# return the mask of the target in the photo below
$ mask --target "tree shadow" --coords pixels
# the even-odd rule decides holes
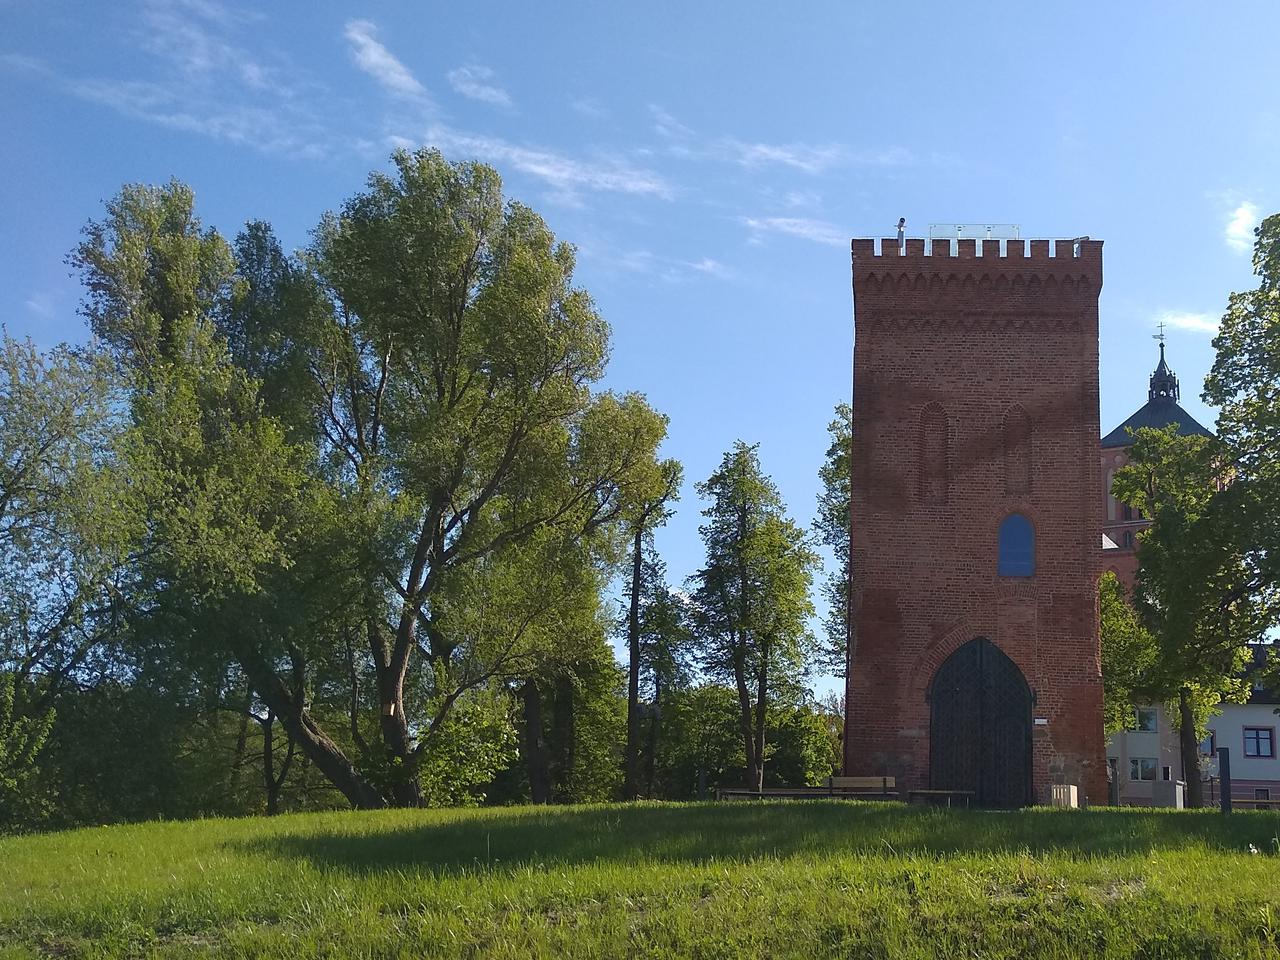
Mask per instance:
[[[1250,841],[1263,848],[1280,821],[1275,815],[1199,813],[1125,810],[996,812],[912,808],[901,804],[827,801],[749,802],[682,805],[640,804],[574,808],[500,808],[424,817],[421,823],[405,823],[413,814],[402,811],[352,822],[350,830],[288,831],[233,844],[240,849],[279,858],[302,859],[322,868],[364,875],[388,871],[451,875],[481,871],[509,871],[548,864],[749,862],[756,859],[840,855],[920,855],[936,857],[1022,853],[1092,859],[1185,849],[1245,852]]]

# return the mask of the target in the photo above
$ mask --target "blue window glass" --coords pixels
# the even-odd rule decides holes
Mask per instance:
[[[1005,518],[1000,525],[998,537],[998,572],[999,576],[1024,577],[1033,576],[1035,571],[1035,537],[1030,521],[1023,515],[1015,513]]]

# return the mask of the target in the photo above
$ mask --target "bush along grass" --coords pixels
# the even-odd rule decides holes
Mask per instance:
[[[1280,857],[1270,854],[1280,826],[1278,814],[1111,810],[994,812],[912,809],[901,805],[820,801],[334,813],[101,828],[0,840],[0,960],[33,957],[714,957],[1025,958],[1030,957],[1203,958],[1280,957]]]

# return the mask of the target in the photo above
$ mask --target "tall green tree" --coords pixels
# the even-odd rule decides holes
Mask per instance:
[[[235,250],[198,222],[186,187],[125,188],[73,257],[90,289],[84,312],[133,379],[131,467],[154,508],[148,527],[150,582],[164,587],[149,606],[167,638],[187,637],[182,654],[214,673],[232,658],[302,751],[356,806],[422,803],[421,766],[459,700],[495,681],[528,674],[595,603],[601,577],[622,557],[622,519],[664,482],[655,454],[667,423],[638,396],[592,392],[607,355],[608,328],[585,293],[572,285],[573,254],[529,208],[504,201],[496,172],[480,164],[448,164],[436,152],[397,153],[394,176],[374,174],[367,189],[322,222],[304,262],[285,263],[270,235],[251,227]],[[350,733],[325,726],[311,707],[316,668],[346,655],[352,686],[367,669],[364,697],[351,696]],[[372,705],[372,731],[357,713]]]
[[[645,536],[639,544],[640,559],[629,586],[627,612],[618,626],[629,647],[631,683],[628,690],[629,744],[634,743],[635,759],[628,758],[634,766],[636,781],[633,790],[624,786],[624,798],[654,797],[658,773],[657,754],[663,741],[662,731],[671,698],[692,682],[694,649],[690,605],[685,598],[672,590],[667,581],[665,564],[657,553],[652,536]]]
[[[1266,218],[1258,228],[1253,263],[1259,282],[1257,289],[1231,295],[1215,341],[1216,359],[1206,381],[1204,399],[1220,407],[1217,438],[1177,437],[1171,430],[1138,432],[1128,465],[1115,479],[1116,496],[1153,517],[1152,526],[1140,536],[1136,605],[1158,642],[1159,650],[1150,685],[1176,699],[1184,770],[1196,770],[1204,716],[1222,700],[1243,696],[1240,674],[1248,661],[1247,644],[1264,640],[1280,610],[1280,518],[1274,506],[1280,499],[1280,399],[1275,387],[1280,371],[1280,214]],[[1189,804],[1201,804],[1199,777],[1189,775]]]
[[[126,613],[122,601],[132,577],[129,561],[139,518],[127,487],[112,482],[109,471],[122,423],[115,410],[118,383],[111,366],[89,352],[60,346],[45,353],[0,331],[0,820],[10,828],[33,825],[43,811],[33,782],[60,698],[114,667],[111,652]]]
[[[817,559],[803,530],[788,516],[777,488],[761,469],[756,447],[739,442],[725,455],[719,468],[696,489],[710,503],[702,513],[708,520],[700,529],[707,555],[705,566],[693,577],[697,628],[703,668],[713,677],[727,679],[736,689],[748,784],[758,789],[763,785],[766,756],[766,721],[773,688],[795,681],[811,665],[815,641],[807,625],[813,613],[810,590]]]
[[[1261,640],[1274,615],[1275,595],[1261,583],[1241,539],[1239,492],[1224,482],[1229,475],[1227,452],[1219,441],[1201,436],[1179,437],[1172,427],[1161,430],[1140,429],[1131,448],[1129,464],[1118,472],[1113,484],[1117,498],[1142,510],[1153,522],[1139,537],[1139,571],[1133,597],[1143,624],[1156,639],[1157,653],[1140,683],[1153,697],[1175,703],[1183,768],[1187,777],[1187,803],[1193,807],[1202,805],[1199,743],[1208,709],[1239,694],[1239,676],[1249,659],[1248,644]]]
[[[823,622],[825,636],[820,651],[822,665],[841,678],[846,672],[851,629],[849,601],[850,593],[852,412],[852,405],[843,402],[836,405],[834,418],[828,426],[830,444],[819,472],[821,484],[814,527],[821,543],[831,551],[834,564],[820,588],[828,609]]]
[[[1100,639],[1102,672],[1104,691],[1104,729],[1108,735],[1132,728],[1135,721],[1135,705],[1151,698],[1151,675],[1158,663],[1159,651],[1156,639],[1143,624],[1115,573],[1108,572],[1099,580]],[[1157,694],[1156,698],[1161,701],[1164,696]]]
[[[641,608],[644,602],[646,563],[646,546],[651,548],[654,529],[664,524],[671,514],[670,504],[678,498],[682,477],[682,470],[678,462],[669,459],[662,464],[663,484],[652,496],[636,504],[627,520],[631,540],[630,574],[625,593],[627,601],[627,624],[626,633],[628,657],[627,728],[624,756],[624,778],[623,791],[625,799],[635,799],[641,792],[641,755],[642,723],[640,701],[642,662]]]

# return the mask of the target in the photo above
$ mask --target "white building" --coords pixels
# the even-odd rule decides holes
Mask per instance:
[[[1233,802],[1246,806],[1253,800],[1280,800],[1280,745],[1277,741],[1277,729],[1280,725],[1280,695],[1256,683],[1246,704],[1222,704],[1222,712],[1207,723],[1211,735],[1201,743],[1201,764],[1198,774],[1204,783],[1205,803],[1217,803],[1221,795],[1217,747],[1227,747],[1230,752]],[[1177,727],[1163,706],[1140,706],[1135,708],[1136,728],[1113,736],[1108,743],[1107,753],[1113,776],[1119,784],[1121,805],[1152,805],[1156,780],[1188,780],[1181,761]],[[1264,662],[1268,647],[1255,648],[1255,663]]]

